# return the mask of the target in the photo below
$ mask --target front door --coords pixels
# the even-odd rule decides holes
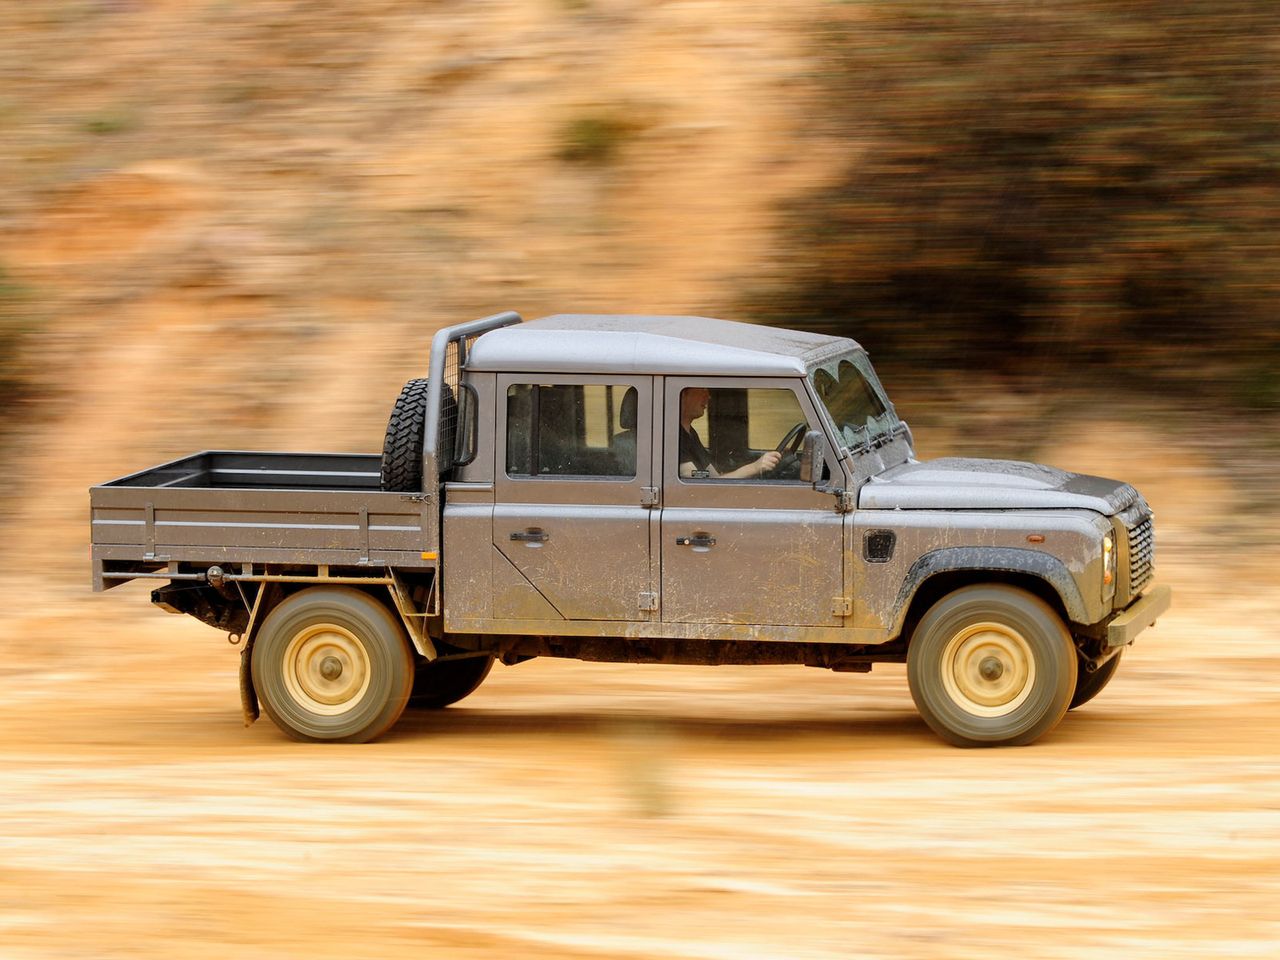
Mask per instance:
[[[654,607],[650,561],[652,380],[647,377],[506,374],[498,376],[498,417],[493,546],[494,616],[503,620],[648,620]]]
[[[806,430],[818,429],[818,419],[800,382],[787,379],[732,381],[721,378],[667,378],[664,391],[661,541],[661,606],[663,622],[813,626],[840,626],[843,585],[842,515],[835,511],[833,497],[799,480],[798,457],[770,455],[785,438],[795,438],[798,448]]]

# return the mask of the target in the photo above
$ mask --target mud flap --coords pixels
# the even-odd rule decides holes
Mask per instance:
[[[245,727],[252,725],[260,715],[258,699],[253,684],[251,669],[251,661],[252,643],[246,643],[244,648],[241,652],[241,659],[239,671],[239,681],[242,712]]]

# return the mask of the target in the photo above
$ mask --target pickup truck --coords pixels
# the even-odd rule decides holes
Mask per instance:
[[[904,663],[917,710],[937,735],[961,747],[1034,742],[1108,684],[1127,645],[1171,605],[1169,588],[1154,586],[1154,528],[1149,505],[1127,484],[1024,462],[952,458],[921,462],[864,349],[850,339],[698,317],[562,315],[529,322],[505,313],[440,330],[432,340],[427,377],[407,382],[392,410],[381,455],[204,451],[90,489],[93,584],[100,591],[134,580],[153,581],[152,603],[223,629],[240,649],[240,695],[247,725],[264,709],[281,731],[298,740],[363,742],[388,731],[408,705],[440,709],[474,692],[493,667],[541,657],[690,664],[792,664],[863,673],[877,663]]]

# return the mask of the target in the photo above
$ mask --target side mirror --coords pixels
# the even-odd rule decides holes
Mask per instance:
[[[812,430],[805,433],[800,462],[800,478],[803,482],[815,484],[821,483],[823,466],[825,461],[826,441],[825,435],[820,431]]]

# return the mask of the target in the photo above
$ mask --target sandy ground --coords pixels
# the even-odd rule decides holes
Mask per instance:
[[[266,721],[242,728],[235,682],[237,654],[215,630],[150,609],[140,584],[92,597],[79,589],[45,596],[41,614],[3,620],[7,709],[0,749],[0,957],[423,957],[647,957],[658,958],[853,957],[1273,957],[1280,954],[1280,771],[1274,639],[1280,600],[1270,571],[1235,578],[1224,603],[1196,566],[1172,564],[1160,572],[1177,590],[1177,609],[1129,651],[1112,685],[1033,748],[963,752],[941,744],[915,714],[901,667],[880,667],[869,677],[794,668],[639,667],[540,660],[496,671],[476,695],[445,712],[409,714],[384,741],[365,746],[309,746],[288,741]]]

